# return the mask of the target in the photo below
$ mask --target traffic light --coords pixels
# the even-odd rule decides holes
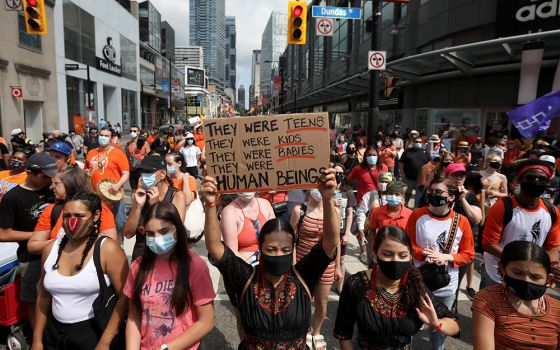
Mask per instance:
[[[48,32],[44,0],[24,0],[23,2],[26,27],[26,32],[29,34],[47,34]]]
[[[302,45],[306,43],[307,31],[307,1],[288,1],[288,44]]]

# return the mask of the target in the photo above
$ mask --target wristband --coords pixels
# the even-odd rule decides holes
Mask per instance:
[[[105,330],[104,333],[115,335],[117,335],[120,333],[118,332],[112,332]]]
[[[219,201],[220,201],[221,196],[218,194],[216,197],[214,202],[212,203],[208,201],[205,201],[205,207],[208,208],[213,208],[217,206]]]
[[[440,321],[437,327],[433,328],[434,330],[440,332],[438,333],[444,334],[443,329],[442,330],[443,323]]]

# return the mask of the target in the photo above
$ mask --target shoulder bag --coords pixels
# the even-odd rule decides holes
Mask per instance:
[[[422,276],[424,283],[429,290],[433,291],[437,290],[446,286],[450,283],[450,276],[447,269],[447,266],[442,266],[431,263],[425,263],[418,268]],[[454,215],[451,226],[447,242],[446,243],[444,249],[445,252],[450,252],[454,241],[456,236],[459,218],[459,214],[454,212]]]

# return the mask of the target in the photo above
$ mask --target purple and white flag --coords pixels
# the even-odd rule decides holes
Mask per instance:
[[[547,130],[550,126],[551,120],[560,116],[560,89],[549,93],[535,100],[509,112],[507,114],[513,126],[517,128],[522,136],[527,138],[531,138],[543,131]]]

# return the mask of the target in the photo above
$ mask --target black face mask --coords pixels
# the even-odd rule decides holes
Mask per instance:
[[[426,199],[428,203],[434,207],[439,207],[448,204],[448,197],[441,196],[433,194],[427,193],[426,195]]]
[[[541,196],[548,188],[550,184],[539,182],[534,182],[522,181],[521,184],[521,191],[528,195],[530,197],[536,198]]]
[[[292,266],[293,258],[293,253],[279,256],[273,256],[261,254],[261,263],[264,270],[265,271],[275,276],[281,276],[288,272]]]
[[[410,270],[411,262],[409,261],[402,262],[398,261],[384,261],[380,259],[377,259],[377,264],[384,275],[389,279],[394,281],[402,279],[406,273]]]
[[[342,183],[345,178],[345,175],[343,174],[339,174],[341,175],[336,175],[336,180],[338,184]]]
[[[443,162],[442,165],[443,163],[443,168],[445,168],[451,164],[453,163],[451,162]]]
[[[348,149],[347,152],[350,156],[351,155],[355,153],[357,151],[354,149]]]
[[[493,161],[488,163],[491,168],[498,169],[500,168],[501,164],[499,161]]]
[[[506,286],[512,290],[515,295],[522,299],[527,301],[539,299],[541,297],[545,294],[547,288],[546,285],[539,285],[525,281],[519,280],[511,277],[505,274],[504,281]]]

